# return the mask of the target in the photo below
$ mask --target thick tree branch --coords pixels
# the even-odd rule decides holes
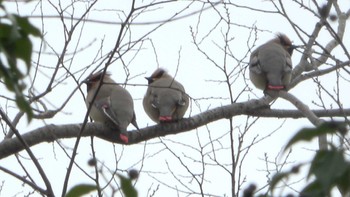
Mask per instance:
[[[220,119],[228,118],[239,115],[245,115],[262,117],[281,118],[304,118],[304,115],[298,110],[276,110],[266,107],[267,98],[265,97],[262,99],[249,101],[241,103],[237,103],[212,109],[187,119],[184,119],[178,122],[156,125],[144,128],[137,132],[135,131],[129,132],[130,145],[161,136],[186,132]],[[43,142],[52,142],[59,139],[66,138],[73,138],[78,136],[81,130],[82,124],[70,124],[68,125],[48,125],[23,134],[22,137],[30,147]],[[116,143],[122,143],[118,138],[114,131],[113,131],[101,124],[97,123],[88,123],[82,135],[83,137],[94,136]],[[13,138],[11,139],[6,139],[0,143],[0,159],[4,158],[24,150],[24,147],[18,139],[19,138]],[[350,116],[350,109],[333,109],[331,110],[313,110],[312,112],[319,117],[339,117]]]
[[[311,111],[307,105],[306,105],[296,97],[293,95],[285,91],[280,91],[279,94],[280,97],[287,100],[293,104],[300,112],[304,114],[307,119],[309,119],[309,121],[317,127],[321,125],[324,121],[325,120],[320,119],[315,113]],[[327,150],[327,136],[325,135],[320,135],[319,138],[319,149],[322,150]]]

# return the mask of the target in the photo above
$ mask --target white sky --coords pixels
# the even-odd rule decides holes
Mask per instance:
[[[191,37],[190,27],[198,31],[197,40],[205,39],[200,47],[221,66],[223,66],[223,53],[217,46],[224,46],[222,34],[228,29],[223,22],[206,37],[219,20],[216,10],[210,9],[201,14],[198,27],[199,14],[168,23],[150,34],[135,57],[133,51],[124,57],[124,61],[129,65],[131,76],[137,76],[128,82],[134,84],[146,84],[145,76],[149,76],[158,66],[166,68],[173,76],[179,66],[176,79],[184,84],[188,94],[195,99],[216,97],[229,98],[227,87],[224,83],[212,82],[208,80],[223,80],[224,75],[196,49]],[[136,186],[140,196],[145,196],[156,189],[155,196],[188,196],[184,193],[177,193],[161,184],[157,190],[159,180],[180,190],[187,190],[172,177],[170,170],[178,175],[189,176],[185,168],[181,166],[178,159],[160,143],[160,139],[156,139],[130,146],[114,145],[108,142],[96,139],[95,144],[97,158],[105,165],[112,169],[115,168],[115,155],[122,156],[118,164],[118,169],[143,168]],[[261,118],[245,135],[244,146],[248,146],[254,138],[260,139],[281,126],[272,136],[252,147],[244,162],[242,171],[247,183],[257,183],[259,188],[266,184],[264,154],[267,153],[269,160],[282,159],[277,155],[291,136],[302,127],[311,125],[307,120],[279,119],[265,119]],[[82,27],[81,23],[73,37],[73,41],[66,54],[71,54],[75,48],[80,49],[89,46],[71,59],[70,55],[66,57],[65,66],[70,66],[72,72],[77,72],[93,62],[103,41],[102,54],[108,53],[113,47],[119,31],[119,26],[86,22],[83,26],[81,40],[77,41]],[[279,15],[257,12],[247,9],[228,6],[231,22],[249,27],[255,26],[266,31],[258,33],[257,46],[274,37],[274,33],[279,32],[286,33],[295,44],[303,44],[283,17]],[[43,143],[32,148],[52,183],[55,192],[60,195],[69,160],[57,143]],[[183,144],[197,147],[209,143],[208,132],[204,126],[194,131],[161,138],[195,173],[202,173],[201,164],[191,161],[188,156],[200,161],[201,158],[199,152]],[[35,120],[28,125],[24,117],[18,126],[21,133],[49,124],[61,124],[82,123],[86,110],[82,95],[77,92],[64,109],[52,119],[41,121]],[[158,6],[153,10],[142,14],[134,20],[139,23],[165,20],[191,3],[191,7],[179,16],[185,15],[201,8],[202,4],[181,1]],[[222,196],[230,196],[231,181],[228,173],[219,167],[207,165],[205,171],[206,180],[204,192]],[[128,11],[130,5],[122,1],[100,0],[87,18],[91,19],[116,22],[120,21],[117,10]],[[47,43],[43,53],[61,53],[64,41],[61,22],[56,18],[44,19],[44,32]],[[242,59],[247,51],[247,41],[250,29],[231,25],[229,34],[232,39],[229,46],[236,58]],[[285,1],[285,6],[292,20],[307,32],[311,33],[317,20],[314,16],[289,1]],[[126,86],[135,100],[135,107],[138,125],[142,128],[154,124],[146,115],[142,107],[142,99],[146,90],[146,86]],[[60,106],[77,85],[69,78],[45,97],[53,106],[48,104],[49,109]],[[300,84],[290,91],[313,109],[317,108],[312,101],[319,103],[316,93],[316,86],[311,80]],[[0,181],[5,180],[0,196],[22,196],[32,190],[23,189],[21,183],[0,171]],[[230,99],[199,99],[200,108],[193,102],[185,117],[197,114],[207,109],[229,104]],[[40,15],[40,6],[36,0],[28,4],[22,3],[6,3],[6,8],[12,12],[18,12],[22,15]],[[90,139],[83,139],[80,143],[76,162],[93,176],[94,169],[86,165],[91,156]],[[296,146],[289,158],[289,162],[309,161],[317,145],[313,143]],[[227,148],[216,152],[217,159],[222,165],[231,163],[229,148],[229,135],[227,134],[214,146]],[[228,132],[229,124],[227,120],[222,120],[206,125],[213,140]],[[131,40],[136,40],[160,24],[150,25],[131,25]],[[126,77],[120,61],[116,61],[108,68],[117,82],[123,83]],[[70,187],[78,183],[92,183],[79,169],[73,168],[69,184]],[[274,10],[270,1],[241,1],[235,3],[259,9]],[[16,158],[12,156],[0,161],[0,165],[21,174]],[[264,94],[258,90],[247,80],[249,86],[254,92],[246,92],[237,100],[243,102],[250,98],[259,98]],[[243,130],[247,120],[246,116],[234,117],[235,142],[237,142],[238,132]],[[45,54],[40,57],[40,64],[46,67],[55,67],[58,57]],[[246,86],[241,75],[232,86],[235,99]],[[39,185],[43,185],[31,161],[24,159],[23,163],[30,168],[30,172]],[[35,86],[39,92],[44,91],[47,78],[40,72]],[[292,105],[279,98],[271,107],[281,109],[295,109]],[[43,15],[58,15],[51,5],[44,1],[42,7]],[[75,3],[74,16],[79,17],[85,9],[85,2]],[[334,86],[334,74],[322,78],[331,93]],[[70,155],[75,139],[60,140]],[[330,39],[329,34],[323,30],[318,41],[324,44]],[[185,177],[183,181],[196,191],[199,191],[195,181],[190,182]],[[229,70],[237,66],[237,62],[229,57],[227,65]],[[343,99],[349,96],[343,90],[341,98],[345,108],[350,104]],[[11,103],[8,115],[13,118],[17,112]],[[37,18],[30,19],[37,27],[42,28],[41,20]],[[298,63],[301,54],[296,51],[293,57],[294,64]],[[52,72],[52,68],[43,68],[43,72],[49,76]],[[349,1],[342,1],[344,10],[350,7]],[[35,43],[35,48],[37,52],[40,44],[38,39],[32,39]],[[98,64],[94,64],[83,77],[84,79]],[[216,9],[225,14],[224,6],[218,5]],[[72,7],[67,7],[66,15],[73,13]],[[340,49],[334,53],[339,59],[342,54]],[[5,100],[1,98],[1,107],[5,109]],[[139,163],[144,153],[146,158],[143,164]],[[344,43],[349,44],[349,36],[345,36]],[[211,147],[207,145],[203,152],[211,151]],[[240,66],[246,67],[247,57]],[[345,83],[341,87],[349,89],[349,84]],[[329,99],[325,99],[329,107],[332,103]],[[29,158],[26,153],[20,152],[24,157]],[[62,68],[59,77],[65,72]],[[80,78],[81,71],[75,75]],[[128,130],[135,130],[131,125]],[[274,169],[273,163],[268,167]],[[33,59],[37,61],[37,53]],[[70,25],[69,19],[65,24]],[[250,40],[249,47],[253,46]],[[68,4],[72,2],[60,2]]]

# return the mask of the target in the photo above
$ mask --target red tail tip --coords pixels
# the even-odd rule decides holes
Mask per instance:
[[[122,141],[126,144],[128,143],[128,139],[127,135],[123,134],[120,134],[119,136]]]
[[[159,119],[159,121],[163,122],[167,122],[172,121],[172,117],[170,116],[160,116]]]
[[[281,90],[285,89],[285,86],[281,85],[273,86],[275,85],[269,85],[268,84],[267,89],[272,90]]]

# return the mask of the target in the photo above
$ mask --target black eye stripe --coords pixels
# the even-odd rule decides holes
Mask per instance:
[[[165,71],[164,70],[160,70],[154,78],[159,78],[163,75]]]
[[[102,76],[102,74],[98,74],[100,75],[94,76],[95,77],[91,78],[91,81],[97,81],[101,80]]]

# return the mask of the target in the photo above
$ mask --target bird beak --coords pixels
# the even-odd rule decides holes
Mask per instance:
[[[87,92],[88,91],[90,90],[92,86],[92,82],[90,80],[89,81],[87,77],[86,79],[81,82],[81,84],[86,84],[87,88]]]
[[[305,45],[291,45],[291,48],[295,49],[297,48],[301,48]]]
[[[151,77],[145,77],[145,78],[148,82],[148,84],[150,84],[154,82],[154,79]]]
[[[291,45],[287,50],[290,55],[291,56],[292,56],[294,48],[295,49],[300,48],[304,45]]]
[[[93,83],[87,79],[84,80],[80,83],[85,84],[88,86]]]

